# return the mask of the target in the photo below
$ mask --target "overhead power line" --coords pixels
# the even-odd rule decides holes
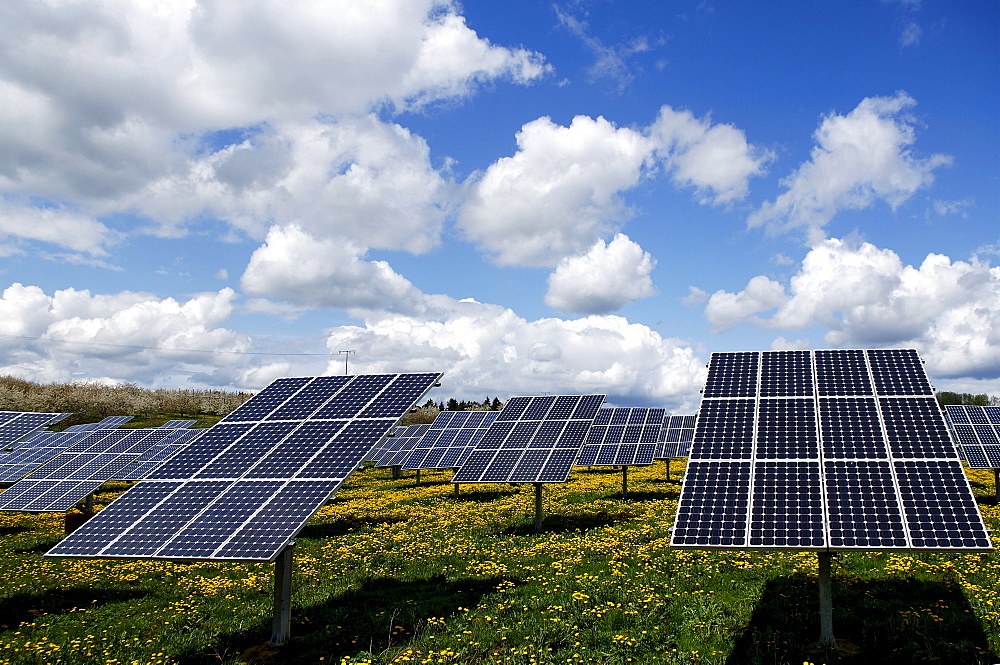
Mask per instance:
[[[153,346],[134,345],[99,342],[12,335],[0,335],[0,338],[13,339],[49,343],[73,344],[142,350],[167,351],[189,353],[199,353],[223,355],[266,356],[329,356],[329,353],[279,352],[228,351],[201,349],[187,349]]]

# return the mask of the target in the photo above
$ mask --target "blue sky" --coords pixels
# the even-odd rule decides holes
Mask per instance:
[[[348,348],[352,372],[443,371],[442,398],[603,391],[612,403],[694,410],[710,352],[780,348],[917,347],[937,389],[1000,394],[1000,187],[1000,55],[996,2],[691,3],[533,2],[203,2],[139,3],[105,0],[85,3],[26,2],[1,9],[0,96],[0,372],[39,381],[128,381],[147,386],[258,389],[278,376],[341,373]]]

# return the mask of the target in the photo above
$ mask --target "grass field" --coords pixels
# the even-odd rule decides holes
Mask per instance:
[[[815,553],[673,550],[667,547],[682,463],[674,462],[672,479],[664,479],[664,464],[629,471],[630,500],[620,500],[621,476],[618,470],[576,469],[569,484],[545,486],[545,531],[533,533],[533,495],[531,486],[467,485],[456,500],[448,472],[424,472],[417,487],[412,476],[393,481],[386,470],[367,470],[356,474],[296,539],[291,640],[282,648],[269,647],[273,574],[270,564],[46,559],[41,555],[62,537],[63,514],[0,514],[0,660],[13,663],[720,663],[1000,663],[1000,558],[996,555],[843,553],[834,560],[835,650],[819,650]],[[968,471],[989,525],[1000,535],[1000,517],[990,471]],[[110,484],[95,502],[102,506],[128,487]]]

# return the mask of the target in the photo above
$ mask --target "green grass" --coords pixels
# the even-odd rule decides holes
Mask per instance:
[[[835,631],[838,649],[819,649],[815,553],[675,550],[667,546],[679,488],[680,465],[674,462],[672,480],[663,479],[663,464],[629,471],[630,500],[620,500],[621,473],[578,469],[569,484],[545,487],[546,530],[532,532],[533,489],[506,485],[465,486],[456,500],[447,472],[424,472],[419,487],[410,477],[393,481],[385,469],[358,472],[300,535],[295,551],[293,611],[290,642],[280,649],[267,646],[271,631],[272,565],[234,563],[47,559],[41,555],[61,538],[63,515],[0,514],[0,660],[16,663],[497,663],[898,663],[992,663],[1000,661],[1000,593],[997,588],[998,558],[994,555],[853,553],[837,555],[834,568]],[[991,472],[969,472],[981,507],[993,529],[1000,529]],[[96,498],[100,506],[128,487],[119,483]]]

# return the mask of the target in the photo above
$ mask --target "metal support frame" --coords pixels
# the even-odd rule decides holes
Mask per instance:
[[[459,498],[460,494],[460,484],[458,483],[454,483],[454,494],[455,498]]]
[[[833,632],[833,615],[831,569],[831,563],[832,553],[828,551],[817,552],[819,577],[818,578],[820,614],[820,632],[819,645],[827,647],[836,647],[836,642]]]
[[[628,471],[628,466],[623,464],[621,468],[622,472],[622,496],[623,500],[627,498]]]
[[[415,481],[414,485],[416,486],[419,485],[420,481],[421,470],[417,469],[415,473]]]
[[[272,635],[269,644],[275,646],[281,646],[288,641],[291,611],[291,589],[294,540],[284,548],[275,561],[274,576],[273,609]]]
[[[664,461],[666,462],[666,467],[665,478],[668,482],[670,480],[671,472],[671,460],[672,459],[668,458]]]
[[[543,527],[542,489],[543,483],[533,483],[534,487],[535,518],[534,523],[534,531],[541,531]]]
[[[401,466],[393,466],[389,468],[391,468],[392,474],[392,479],[400,479],[402,476]]]
[[[83,503],[82,510],[85,514],[90,515],[94,514],[93,494],[89,494],[84,500]]]

